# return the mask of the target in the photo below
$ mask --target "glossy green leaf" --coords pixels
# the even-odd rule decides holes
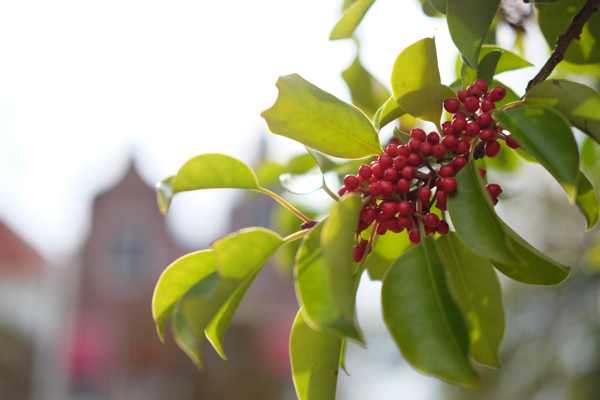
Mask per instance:
[[[333,29],[330,36],[329,40],[336,40],[350,38],[374,2],[376,0],[357,0],[348,8]]]
[[[330,273],[332,292],[335,305],[346,322],[354,321],[355,315],[355,301],[357,285],[357,280],[354,274],[355,264],[353,258],[353,251],[357,222],[363,206],[360,196],[355,194],[344,195],[341,201],[334,206],[329,217],[324,222],[321,234],[321,245],[323,250],[327,268]],[[358,341],[362,341],[361,337],[352,337]],[[357,331],[356,323],[352,323]]]
[[[447,13],[446,17],[450,34],[454,43],[460,52],[469,62],[473,66],[477,66],[479,59],[479,55],[485,38],[489,30],[500,3],[500,0],[454,0],[447,3]]]
[[[487,85],[492,85],[496,69],[502,55],[502,51],[495,50],[485,55],[479,62],[479,68],[477,72],[477,79],[483,79],[489,84]]]
[[[172,328],[174,339],[179,348],[187,355],[200,370],[204,370],[204,364],[201,357],[200,348],[202,340],[197,339],[187,325],[185,318],[179,306],[177,305],[173,308]]]
[[[400,107],[407,113],[417,118],[433,122],[439,127],[442,111],[442,93],[435,41],[431,38],[425,38],[411,45],[401,52],[394,64],[391,80],[393,95]]]
[[[377,130],[379,130],[391,122],[397,119],[406,114],[399,106],[392,95],[377,111],[373,119],[373,122]]]
[[[567,30],[576,14],[581,10],[587,0],[559,0],[552,4],[537,4],[538,12],[538,22],[541,30],[550,48],[554,49],[557,39],[561,35]],[[581,35],[570,43],[568,48],[564,56],[564,60],[576,64],[594,64],[600,62],[600,44],[597,42],[600,37],[600,15],[595,12],[584,26]]]
[[[438,259],[433,239],[430,235],[423,239],[420,244],[402,254],[392,265],[385,277],[382,287],[382,305],[384,320],[391,334],[408,362],[420,372],[438,377],[448,382],[473,388],[481,386],[480,379],[468,360],[469,336],[459,310],[449,294],[445,281],[444,271]]]
[[[339,363],[342,345],[342,339],[324,331],[319,332],[312,330],[304,320],[302,310],[300,310],[294,322],[290,337],[290,355],[293,379],[297,395],[299,400],[335,400]]]
[[[501,261],[509,265],[518,265],[522,262],[515,253],[498,217],[494,211],[491,198],[485,187],[474,162],[471,161],[456,174],[457,189],[448,196],[448,210],[454,227],[460,239],[472,252],[488,259]]]
[[[439,13],[431,4],[429,0],[418,0],[421,2],[422,10],[423,14],[429,17],[434,17],[432,18],[439,17],[443,17],[443,14]]]
[[[410,135],[401,131],[396,128],[398,127],[394,127],[393,132],[393,134],[394,136],[402,141],[402,143],[407,144],[410,140]]]
[[[354,322],[353,318],[346,319],[337,305],[333,291],[333,277],[327,264],[321,244],[321,238],[323,223],[318,223],[304,239],[299,250],[295,270],[295,279],[298,302],[302,304],[306,322],[310,324],[316,330],[323,329],[335,334],[340,337],[348,336],[360,341],[360,336],[354,327]]]
[[[460,70],[460,74],[462,83],[462,89],[465,89],[470,85],[477,79],[477,71],[476,71],[465,63],[462,63]]]
[[[169,209],[173,194],[173,183],[176,176],[172,176],[156,184],[157,198],[158,207],[161,214],[166,215]]]
[[[406,232],[402,232],[398,234],[392,232],[388,232],[384,235],[376,235],[374,241],[371,254],[368,255],[365,264],[371,280],[382,280],[385,274],[393,262],[403,253],[412,246],[410,241]]]
[[[586,137],[583,143],[581,151],[581,161],[583,167],[591,168],[595,166],[600,160],[600,146],[596,143],[589,137]]]
[[[455,302],[462,314],[469,332],[470,340],[469,355],[478,363],[495,368],[499,368],[498,350],[505,332],[505,316],[502,301],[502,293],[500,283],[493,267],[488,259],[473,253],[461,242],[455,233],[451,232],[440,237],[436,241],[438,252],[446,273],[446,282]]]
[[[442,85],[442,96],[443,100],[445,100],[449,98],[457,98],[457,93],[451,87],[446,85]]]
[[[268,230],[261,228],[248,228],[233,233],[213,242],[212,246],[220,273],[220,280],[217,290],[209,300],[197,295],[195,286],[187,292],[181,301],[181,306],[187,322],[197,339],[203,336],[205,329],[208,338],[221,356],[225,358],[222,347],[222,339],[227,325],[241,298],[256,275],[275,252],[284,242],[279,236]],[[206,328],[211,325],[210,329]]]
[[[446,6],[447,0],[428,0],[435,10],[442,14],[446,14]]]
[[[563,115],[576,127],[586,133],[600,144],[600,114],[598,111],[600,108],[600,94],[589,86],[574,82],[563,80],[550,80],[538,84],[527,93],[524,100],[526,103],[550,106],[558,111]]]
[[[520,56],[514,52],[494,45],[483,45],[480,52],[479,59],[480,64],[485,56],[491,52],[496,51],[501,51],[502,54],[497,64],[495,69],[494,74],[499,74],[503,72],[519,69],[527,67],[533,66],[533,64],[524,59]]]
[[[587,223],[587,230],[592,229],[598,221],[600,210],[597,196],[591,183],[587,177],[580,171],[578,181],[578,186],[576,204],[586,219]]]
[[[265,111],[261,115],[266,121],[271,132],[290,138],[322,153],[341,158],[353,159],[362,158],[376,154],[383,154],[376,129],[367,117],[357,108],[320,89],[296,74],[280,76],[277,82],[279,93],[277,100],[271,108]]]
[[[577,183],[579,167],[579,152],[578,147],[568,123],[558,114],[549,108],[539,106],[527,105],[529,106],[516,107],[509,110],[500,110],[494,114],[494,118],[501,123],[502,127],[510,132],[526,152],[532,156],[554,176],[568,194],[573,202],[577,196]]]
[[[381,105],[387,101],[390,96],[389,91],[362,66],[358,57],[356,57],[351,66],[342,72],[342,76],[350,91],[353,104],[363,111],[366,115],[372,117]]]
[[[500,219],[500,222],[508,237],[512,247],[520,258],[524,261],[522,264],[514,266],[507,265],[499,261],[491,260],[492,264],[502,273],[512,279],[527,284],[552,286],[559,284],[567,278],[570,272],[570,268],[560,264],[543,254],[533,247],[523,239]]]
[[[178,259],[168,266],[161,275],[155,288],[152,300],[152,313],[156,324],[159,337],[163,340],[163,331],[166,324],[177,301],[195,284],[204,278],[216,272],[217,268],[216,260],[211,249],[188,254]]]
[[[237,307],[256,276],[267,262],[284,242],[278,235],[271,231],[260,228],[251,228],[242,230],[213,242],[211,246],[218,263],[221,279],[215,298],[227,294],[227,298],[206,329],[206,335],[220,355],[225,358],[222,346],[222,341],[227,327]]]
[[[344,336],[344,338],[342,338],[342,343],[340,353],[340,357],[339,364],[340,368],[342,368],[347,375],[349,375],[345,365],[345,360],[347,344],[347,340]]]

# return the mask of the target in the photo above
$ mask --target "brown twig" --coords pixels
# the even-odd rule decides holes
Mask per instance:
[[[544,81],[552,72],[558,63],[563,60],[565,52],[572,41],[573,40],[581,35],[583,27],[590,17],[594,13],[598,10],[600,4],[600,0],[588,0],[578,14],[574,17],[570,26],[557,40],[556,45],[550,57],[542,68],[538,73],[528,84],[526,89],[526,93],[536,85]]]

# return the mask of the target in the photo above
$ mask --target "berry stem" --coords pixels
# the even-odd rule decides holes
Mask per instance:
[[[312,220],[303,214],[293,206],[281,197],[275,193],[267,189],[263,188],[259,188],[258,191],[259,191],[270,196],[276,200],[285,207],[296,215],[305,222],[313,226],[316,222]]]
[[[323,180],[323,182],[322,189],[331,197],[337,202],[340,202],[340,198],[333,192],[331,191],[325,183]]]
[[[305,229],[301,230],[284,238],[283,237],[283,241],[286,243],[289,243],[293,241],[298,240],[304,237],[309,231],[309,229]]]

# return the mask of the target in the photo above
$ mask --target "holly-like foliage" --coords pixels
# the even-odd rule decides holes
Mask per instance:
[[[295,73],[278,78],[279,95],[274,105],[262,114],[271,132],[302,143],[322,173],[334,171],[344,180],[336,195],[319,176],[317,185],[337,201],[326,218],[315,222],[275,193],[261,186],[253,170],[241,161],[222,154],[202,154],[186,162],[176,174],[157,184],[160,211],[167,213],[172,196],[183,191],[216,188],[248,189],[272,196],[299,218],[299,230],[284,238],[265,228],[247,228],[216,240],[209,249],[187,255],[170,264],[159,280],[153,299],[153,312],[160,337],[170,317],[176,342],[201,367],[200,345],[206,336],[219,354],[224,357],[222,342],[227,326],[249,286],[268,260],[282,247],[296,241],[294,275],[300,309],[291,331],[290,352],[295,385],[300,400],[333,399],[346,339],[365,343],[355,312],[356,291],[365,269],[372,279],[382,279],[383,318],[406,360],[419,371],[462,386],[477,388],[482,383],[471,362],[499,368],[498,350],[505,330],[501,290],[495,269],[513,280],[534,285],[557,285],[567,278],[570,270],[532,247],[499,218],[494,209],[502,190],[498,184],[486,182],[486,164],[509,168],[508,159],[518,157],[542,165],[563,187],[570,201],[580,209],[590,229],[597,223],[600,209],[593,186],[580,169],[580,154],[571,128],[576,127],[600,144],[600,94],[586,85],[562,80],[547,80],[534,86],[522,99],[495,78],[496,74],[532,65],[515,53],[483,42],[494,26],[501,0],[428,0],[427,5],[432,14],[445,13],[451,37],[461,54],[460,79],[443,86],[440,78],[435,40],[427,37],[402,50],[394,65],[391,80],[392,95],[356,61],[343,75],[351,89],[353,100],[362,110],[323,91]],[[330,36],[333,41],[350,37],[375,0],[359,0],[345,4],[346,10]],[[564,9],[575,16],[585,3],[578,0],[576,10],[564,0],[539,5],[542,30],[549,41],[556,40],[558,25],[549,21],[563,20]],[[584,36],[577,48],[566,54],[573,63],[593,63],[600,54],[593,35]],[[381,145],[378,131],[399,118],[402,122],[390,144]],[[290,165],[292,174],[282,174],[282,184],[294,193],[294,177],[309,169]],[[438,132],[405,128],[410,119],[433,122]],[[596,30],[595,18],[583,28],[584,33]],[[328,156],[351,160],[345,165],[333,162]]]

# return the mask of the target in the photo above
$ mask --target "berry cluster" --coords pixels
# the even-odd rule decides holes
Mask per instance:
[[[369,165],[361,165],[357,175],[347,175],[343,180],[344,185],[339,190],[339,196],[349,193],[360,193],[367,201],[361,212],[358,225],[357,243],[354,249],[354,259],[358,263],[369,250],[375,234],[383,235],[388,231],[399,233],[406,229],[411,243],[418,244],[421,239],[421,229],[427,235],[436,233],[445,234],[450,230],[445,218],[447,195],[457,189],[457,183],[453,176],[468,163],[468,158],[496,157],[501,147],[497,139],[504,140],[511,149],[519,146],[515,140],[505,134],[488,112],[495,109],[495,102],[501,101],[506,95],[505,88],[497,86],[488,93],[488,85],[484,80],[478,79],[464,90],[458,91],[458,97],[444,100],[444,109],[452,114],[452,119],[442,124],[442,137],[436,132],[427,133],[419,128],[411,129],[409,143],[403,143],[395,137],[384,150],[384,154]],[[495,206],[502,191],[498,184],[490,184],[486,186]],[[360,233],[373,224],[373,231],[369,240],[364,240]],[[440,211],[441,218],[431,210],[434,206]],[[481,176],[485,178],[485,170],[479,169]]]

